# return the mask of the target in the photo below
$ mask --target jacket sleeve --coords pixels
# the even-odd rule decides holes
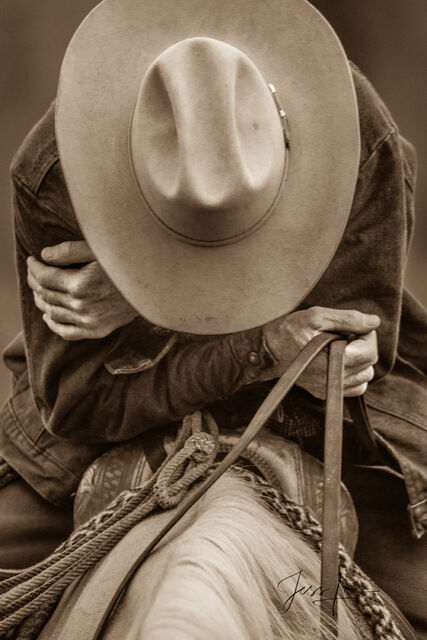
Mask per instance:
[[[402,307],[403,286],[410,230],[412,225],[413,193],[409,180],[411,176],[405,160],[406,156],[402,140],[393,126],[368,154],[360,168],[354,201],[342,240],[333,260],[320,281],[304,302],[304,307],[313,306],[319,304],[335,308],[354,309],[367,313],[377,314],[382,322],[377,332],[378,337],[379,360],[376,368],[376,379],[383,377],[392,370],[397,353]]]
[[[42,314],[34,304],[32,292],[26,281],[26,259],[30,254],[39,256],[43,247],[71,239],[81,239],[81,235],[66,216],[59,197],[54,200],[52,192],[35,194],[15,177],[14,182],[14,205],[17,260],[26,351],[31,386],[34,398],[46,428],[58,436],[90,443],[126,440],[156,425],[166,424],[233,392],[257,378],[259,370],[274,364],[264,343],[261,328],[229,336],[213,338],[206,342],[181,344],[168,334],[158,336],[141,317],[103,339],[67,342],[51,332],[42,320]],[[145,347],[152,349],[153,341],[158,343],[157,353],[147,355]],[[253,352],[258,353],[254,364]]]

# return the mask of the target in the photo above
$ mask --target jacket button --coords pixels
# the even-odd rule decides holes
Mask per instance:
[[[249,369],[247,372],[247,375],[250,380],[254,380],[254,381],[258,378],[258,374],[257,370],[253,369]]]
[[[259,359],[259,354],[254,351],[253,351],[248,354],[248,360],[251,365],[255,365],[259,364],[260,358]]]

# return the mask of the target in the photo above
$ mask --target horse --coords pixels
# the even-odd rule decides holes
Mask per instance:
[[[320,619],[320,558],[313,547],[281,517],[265,504],[257,491],[257,482],[248,483],[248,471],[235,469],[219,479],[178,524],[169,537],[153,551],[133,577],[127,591],[102,634],[103,640],[118,638],[133,640],[157,640],[173,637],[179,640],[216,640],[231,638],[238,640],[311,639],[318,634]],[[73,620],[67,620],[64,631],[62,624],[69,614],[69,607],[64,604],[56,612],[41,635],[41,640],[77,637],[77,626],[90,614],[94,602],[90,595],[123,560],[123,555],[130,546],[141,548],[155,525],[149,521],[170,516],[166,511],[148,518],[130,532],[130,539],[115,548],[114,554],[105,558],[72,598]],[[369,636],[361,631],[354,612],[346,600],[338,599],[340,640],[358,640]],[[333,638],[332,633],[327,633],[325,638]]]
[[[150,557],[137,573],[121,606],[117,610],[104,635],[105,639],[124,638],[131,640],[159,640],[171,637],[181,640],[221,640],[227,638],[238,640],[312,639],[319,633],[319,611],[320,559],[314,550],[285,522],[263,504],[255,489],[235,472],[222,477],[207,493],[195,507],[188,522],[169,541]],[[339,635],[344,640],[358,640],[365,637],[360,631],[355,615],[342,599],[339,603]],[[301,578],[299,586],[304,589],[293,596],[298,574]]]
[[[324,557],[328,545],[319,523],[323,507],[322,492],[329,479],[320,462],[302,451],[298,445],[261,428],[294,379],[292,365],[268,396],[246,429],[221,433],[212,415],[206,409],[185,417],[181,428],[169,442],[170,435],[164,434],[165,459],[156,471],[150,470],[144,448],[135,441],[114,447],[91,465],[83,477],[75,501],[76,531],[46,560],[3,581],[0,592],[0,635],[19,640],[113,640],[159,640],[172,637],[182,640],[259,639],[331,640],[339,635],[340,640],[408,640],[416,638],[397,609],[352,560],[358,525],[352,501],[344,487],[337,484],[337,526],[333,528],[342,543],[336,555],[336,585],[321,580],[321,550]],[[326,410],[325,439],[341,430],[340,392],[329,392]],[[324,601],[330,601],[332,614],[339,610],[338,623],[324,616]],[[317,339],[310,356],[322,346]]]
[[[414,639],[395,607],[352,560],[357,534],[357,521],[352,501],[345,487],[341,486],[339,577],[336,585],[321,586],[321,556],[322,464],[301,450],[298,445],[264,429],[246,448],[236,462],[193,504],[191,498],[214,472],[241,439],[242,429],[219,434],[211,416],[198,412],[186,418],[176,438],[165,435],[166,459],[154,474],[148,467],[142,441],[115,446],[92,464],[82,478],[75,502],[75,532],[46,560],[2,582],[0,636],[20,640],[114,640],[160,640],[173,637],[179,640],[262,639],[306,640],[314,638],[347,640]],[[338,627],[322,620],[320,604],[327,598],[338,613]],[[186,498],[191,506],[172,528],[168,528]],[[213,426],[213,436],[201,428],[204,421]],[[167,535],[158,537],[167,523]]]
[[[320,587],[320,526],[310,509],[285,496],[279,487],[284,481],[291,492],[296,469],[301,466],[301,450],[294,444],[279,439],[283,450],[271,449],[275,437],[262,435],[246,455],[265,469],[259,458],[268,459],[269,478],[237,465],[219,479],[185,515],[152,552],[134,574],[125,593],[103,627],[100,636],[87,635],[85,627],[93,614],[97,618],[109,595],[107,587],[116,585],[122,574],[119,569],[128,564],[171,517],[173,510],[157,511],[134,525],[122,539],[94,566],[67,589],[56,609],[39,635],[18,634],[12,638],[36,637],[42,640],[71,640],[83,638],[138,640],[160,640],[172,637],[182,640],[259,639],[287,639],[304,640],[320,637],[320,602],[325,595],[335,598],[338,611],[338,632],[340,640],[413,637],[397,629],[375,587],[358,570],[345,550],[341,549],[341,576],[335,592],[325,594]],[[347,546],[354,547],[355,524],[352,504],[343,488],[343,533]],[[97,484],[104,465],[108,467],[112,456],[106,454],[87,471],[85,480]],[[131,461],[125,446],[114,453],[122,464],[122,470]],[[318,461],[304,456],[305,471],[312,477]],[[275,458],[282,463],[283,477],[272,481]],[[321,637],[327,640],[337,636],[325,627]],[[87,524],[83,521],[74,535],[78,536]],[[85,497],[85,481],[77,499]],[[116,511],[117,499],[109,506],[112,512]],[[134,446],[132,452],[137,458],[140,453]],[[270,452],[270,456],[262,456],[263,448]],[[88,516],[91,523],[100,516]],[[79,518],[90,515],[82,511]],[[107,506],[101,516],[109,511]]]
[[[378,637],[402,638],[374,586],[355,565],[343,546],[340,552],[342,569],[339,583],[326,594],[321,588],[320,527],[313,510],[319,511],[319,492],[312,488],[301,495],[304,478],[294,481],[303,466],[307,478],[321,482],[321,465],[293,443],[264,430],[245,452],[240,464],[235,465],[215,483],[160,542],[134,573],[123,596],[118,602],[98,634],[82,632],[86,624],[92,629],[91,619],[99,620],[101,611],[132,561],[172,515],[175,509],[156,511],[132,527],[119,543],[81,579],[68,590],[39,637],[43,640],[70,640],[74,637],[137,640],[162,640],[171,637],[181,640],[259,640],[307,640],[322,636],[326,640],[336,637],[334,630],[321,625],[320,605],[322,598],[333,599],[338,611],[338,632],[340,640],[371,640]],[[111,497],[107,491],[103,504],[99,503],[100,483],[111,490],[111,479],[126,476],[129,483],[129,465],[136,471],[131,483],[138,487],[146,472],[137,446],[124,445],[102,456],[86,473],[77,496],[76,520],[84,525]],[[342,491],[341,537],[352,553],[354,549],[357,526],[351,500],[343,486]],[[231,432],[220,436],[220,452],[229,451],[240,434]],[[312,508],[306,506],[308,493],[312,496]],[[111,473],[110,480],[105,478],[106,468]]]

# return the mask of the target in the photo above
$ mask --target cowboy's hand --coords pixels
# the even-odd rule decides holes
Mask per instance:
[[[35,304],[43,314],[43,319],[50,329],[65,340],[71,341],[102,338],[134,319],[138,314],[121,295],[111,282],[94,257],[85,241],[70,241],[43,249],[41,256],[43,263],[32,257],[28,258],[27,282],[33,291]]]
[[[348,397],[362,395],[366,390],[368,384],[374,375],[374,365],[378,359],[376,329],[380,323],[378,316],[365,314],[354,310],[339,310],[320,307],[313,307],[306,310],[291,313],[267,324],[265,328],[265,334],[268,345],[280,363],[275,369],[281,375],[300,350],[314,337],[323,331],[357,335],[347,346],[344,357],[344,395]],[[313,361],[296,383],[317,397],[324,399],[326,394],[326,382],[327,360],[326,352],[322,351]]]

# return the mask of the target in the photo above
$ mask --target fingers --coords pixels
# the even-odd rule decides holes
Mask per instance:
[[[105,326],[100,327],[95,325],[87,327],[64,323],[55,320],[46,313],[44,313],[42,319],[52,332],[67,341],[77,341],[91,339],[100,339],[112,332],[113,328]]]
[[[348,344],[345,350],[344,361],[344,394],[347,398],[361,395],[365,392],[369,383],[374,378],[374,366],[378,360],[378,350],[376,329],[380,323],[378,316],[365,314],[354,310],[337,310],[319,307],[313,308],[315,321],[317,320],[317,327],[321,330],[337,331],[345,333],[359,334],[357,338]]]
[[[101,339],[105,337],[118,328],[132,321],[138,314],[116,289],[96,261],[75,269],[65,268],[61,266],[45,265],[31,256],[28,260],[28,269],[27,282],[33,293],[35,305],[42,312],[44,321],[51,330],[65,340]],[[77,254],[73,253],[73,261]]]
[[[27,261],[28,269],[28,276],[27,281],[29,285],[34,291],[39,292],[40,287],[66,292],[73,292],[75,276],[77,270],[68,269],[45,265],[38,261],[33,257],[29,257]]]
[[[96,338],[98,336],[92,336],[90,330],[70,324],[63,324],[54,320],[46,314],[43,315],[43,320],[52,332],[67,341],[76,341],[81,340],[88,339],[92,337]]]
[[[380,324],[379,316],[366,314],[355,310],[347,310],[333,309],[321,307],[314,307],[309,310],[311,314],[312,327],[321,331],[333,331],[347,333],[365,334],[372,330],[377,328]]]
[[[85,241],[67,241],[54,246],[44,248],[41,254],[42,259],[49,264],[59,266],[68,266],[74,264],[79,264],[86,263],[96,260],[91,250]]]
[[[344,396],[351,397],[362,395],[366,391],[368,384],[374,377],[374,365],[378,359],[376,331],[372,331],[367,334],[358,338],[348,345],[347,345],[344,357],[344,371],[343,388]],[[314,396],[320,398],[325,399],[326,390],[327,368],[327,360],[326,353],[323,351],[317,356],[302,375],[297,384],[304,387]]]
[[[28,277],[28,283],[33,291],[33,295],[36,295],[49,305],[52,305],[62,307],[80,312],[85,312],[85,301],[77,298],[73,298],[70,294],[55,290],[47,289],[38,284],[30,274]]]
[[[378,361],[377,332],[373,330],[359,337],[348,344],[345,350],[344,363],[345,367],[352,370],[353,368],[374,365]]]
[[[344,395],[347,397],[352,397],[362,395],[366,390],[370,381],[374,378],[374,366],[369,366],[356,373],[349,374],[344,381]]]
[[[363,395],[366,391],[368,386],[368,383],[364,383],[364,384],[344,389],[344,397],[355,397]]]
[[[49,303],[35,292],[33,294],[35,303],[38,309],[55,321],[60,323],[73,324],[77,326],[87,326],[89,322],[82,313],[78,313],[71,309]]]
[[[344,394],[347,397],[353,397],[363,395],[374,376],[374,366],[378,360],[377,336],[376,331],[373,330],[348,344],[345,351],[344,362],[345,369]]]

